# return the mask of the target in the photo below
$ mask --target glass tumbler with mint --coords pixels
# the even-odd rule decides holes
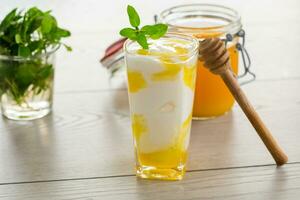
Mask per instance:
[[[9,119],[20,120],[30,120],[40,118],[46,115],[51,111],[53,95],[54,63],[55,52],[63,45],[69,50],[72,49],[61,42],[61,38],[70,36],[70,32],[57,26],[57,20],[51,15],[49,11],[44,12],[35,7],[28,9],[25,13],[20,12],[16,9],[12,10],[0,23],[0,97],[2,114]]]
[[[120,34],[129,38],[126,42],[124,47],[128,81],[128,90],[130,109],[131,123],[134,141],[136,160],[136,173],[138,177],[150,179],[173,180],[178,180],[182,179],[185,172],[191,125],[196,73],[196,69],[198,57],[198,41],[191,37],[179,34],[169,33],[166,34],[167,26],[163,24],[149,25],[139,29],[139,23],[135,24],[139,19],[135,10],[129,6],[128,9],[128,14],[131,20],[131,25],[135,27],[134,32],[129,28],[122,29]],[[132,36],[136,33],[137,37]],[[131,17],[135,16],[135,20]]]

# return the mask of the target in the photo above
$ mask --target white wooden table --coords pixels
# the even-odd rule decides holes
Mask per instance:
[[[253,69],[257,75],[256,81],[243,87],[258,111],[289,156],[289,163],[282,167],[278,168],[238,106],[236,105],[231,113],[213,120],[193,122],[188,171],[183,181],[171,182],[140,180],[134,176],[134,162],[126,86],[122,74],[111,80],[109,75],[98,61],[107,45],[119,37],[117,31],[127,23],[125,10],[127,3],[134,5],[142,13],[145,24],[151,22],[153,15],[168,7],[179,4],[197,2],[184,0],[157,0],[129,1],[115,0],[111,1],[87,0],[83,1],[67,0],[28,1],[0,0],[0,19],[12,8],[35,5],[45,9],[52,9],[62,26],[70,29],[74,35],[67,41],[75,50],[71,53],[60,51],[57,56],[56,85],[54,112],[45,118],[29,122],[14,122],[1,117],[0,122],[0,199],[40,200],[47,199],[213,199],[300,199],[300,67],[298,59],[300,55],[300,1],[294,0],[277,1],[271,0],[251,1],[207,1],[211,3],[221,3],[239,10],[242,16],[244,27],[247,33],[247,46],[253,62]]]

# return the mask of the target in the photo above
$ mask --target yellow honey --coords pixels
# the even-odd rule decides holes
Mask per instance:
[[[128,86],[129,92],[133,93],[137,92],[142,89],[147,87],[147,83],[144,78],[142,74],[143,73],[137,72],[139,71],[134,71],[128,70],[127,72],[128,82]]]
[[[133,114],[132,115],[132,125],[133,135],[136,141],[140,141],[139,140],[142,134],[146,133],[148,130],[148,128],[146,120],[144,116],[143,115]]]
[[[181,65],[179,64],[173,63],[171,58],[170,56],[162,55],[160,58],[160,59],[162,63],[164,68],[165,69],[160,72],[156,73],[155,72],[152,76],[152,80],[155,81],[163,81],[174,80],[180,71],[181,69]]]
[[[143,153],[138,150],[140,149],[137,149],[137,154],[138,162],[143,165],[146,166],[154,166],[158,169],[157,172],[163,173],[165,168],[166,169],[174,169],[176,172],[176,168],[181,165],[185,163],[186,163],[187,157],[187,151],[185,146],[186,142],[188,133],[189,135],[191,121],[192,119],[192,112],[188,117],[182,124],[179,129],[177,134],[175,139],[174,137],[174,141],[170,147],[157,151],[149,153]],[[171,180],[172,180],[172,175],[166,177],[162,179]],[[185,168],[184,168],[180,175],[181,176],[183,175]],[[168,175],[166,170],[164,175]]]
[[[193,91],[194,91],[195,87],[195,81],[194,81],[196,77],[196,70],[197,70],[196,66],[191,67],[185,66],[184,65],[183,72],[183,78],[184,84],[188,87]]]

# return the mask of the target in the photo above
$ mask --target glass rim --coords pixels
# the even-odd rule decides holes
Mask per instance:
[[[220,28],[224,32],[232,30],[241,29],[242,27],[241,21],[241,17],[238,11],[229,7],[217,4],[195,3],[193,4],[184,4],[172,7],[169,8],[162,11],[159,15],[159,20],[160,20],[164,23],[168,24],[170,27],[184,30],[197,31],[203,31],[203,32],[220,30]],[[202,11],[211,12],[215,12],[215,14],[219,13],[220,14],[224,14],[231,18],[229,20],[228,24],[223,25],[219,25],[204,27],[196,27],[175,25],[171,23],[170,23],[165,19],[169,16],[173,14],[183,12],[183,11],[177,9],[186,8],[190,8],[188,7],[192,7],[195,8],[189,12],[196,11],[201,11],[200,7],[207,7],[211,9],[211,10],[207,9],[202,9]],[[216,10],[212,10],[214,9],[222,9],[225,11]],[[195,9],[199,8],[199,10]],[[213,13],[212,16],[214,15]],[[219,16],[214,16],[217,17]],[[239,31],[234,31],[237,32]]]
[[[4,60],[19,61],[29,61],[35,59],[47,57],[53,54],[59,49],[61,45],[57,45],[56,47],[51,48],[51,50],[44,53],[43,53],[36,55],[28,57],[17,56],[5,55],[1,55],[0,53],[0,60]]]
[[[176,53],[176,57],[185,57],[191,55],[191,56],[198,52],[199,46],[199,41],[196,37],[185,34],[174,32],[168,32],[163,36],[160,38],[174,38],[179,37],[186,40],[190,40],[192,44],[192,48],[187,53],[177,54]],[[137,42],[129,39],[127,39],[124,44],[123,49],[126,54],[135,55],[145,56],[150,57],[159,57],[159,55],[141,55],[131,51],[127,48],[132,44]],[[158,38],[157,40],[159,40]]]

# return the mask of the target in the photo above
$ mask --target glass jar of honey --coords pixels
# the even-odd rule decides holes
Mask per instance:
[[[241,19],[238,12],[230,8],[218,5],[206,4],[191,4],[187,5],[183,5],[167,9],[159,15],[159,21],[160,21],[169,25],[169,31],[182,33],[195,36],[200,40],[205,38],[218,37],[225,40],[230,56],[232,69],[234,73],[238,74],[239,52],[238,47],[239,37],[239,33],[242,29]],[[234,103],[234,99],[230,92],[220,77],[209,72],[203,65],[203,61],[198,61],[196,87],[193,110],[193,117],[196,119],[204,119],[213,118],[227,113],[232,107]],[[230,36],[230,40],[226,39]]]

